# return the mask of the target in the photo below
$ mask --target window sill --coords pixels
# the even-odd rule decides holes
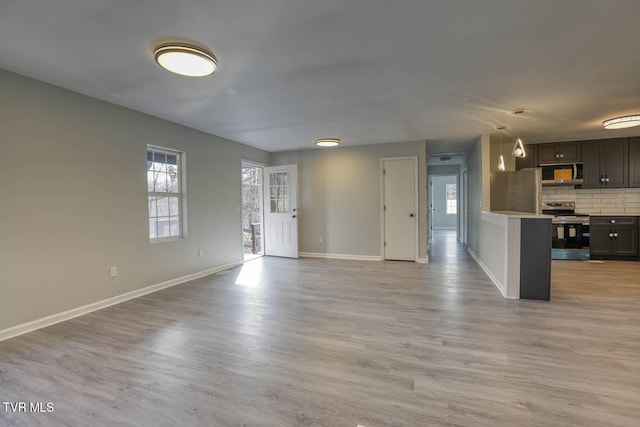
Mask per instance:
[[[184,236],[174,236],[170,237],[156,238],[150,239],[150,243],[153,244],[168,242],[182,240],[184,239]]]

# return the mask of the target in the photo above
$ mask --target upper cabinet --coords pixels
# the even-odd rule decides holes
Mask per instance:
[[[627,187],[629,182],[628,166],[629,140],[625,138],[586,141],[582,145],[582,157],[584,164],[584,177],[583,188],[608,188]]]
[[[640,137],[631,137],[629,143],[629,187],[640,187]]]
[[[516,157],[516,171],[524,168],[533,168],[537,167],[539,163],[538,160],[538,145],[525,145],[526,157],[522,158],[520,157]]]
[[[574,142],[547,143],[543,144],[538,144],[538,164],[569,163],[573,163],[582,161],[582,142],[572,141]]]

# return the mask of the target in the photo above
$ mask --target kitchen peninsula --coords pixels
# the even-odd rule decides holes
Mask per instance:
[[[482,211],[481,216],[480,250],[482,254],[482,260],[476,259],[498,288],[505,298],[546,300],[550,300],[551,262],[551,245],[552,217],[547,215],[513,211],[496,211],[492,212]]]

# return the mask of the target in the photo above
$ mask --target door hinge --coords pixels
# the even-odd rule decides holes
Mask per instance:
[[[387,170],[383,169],[383,175],[386,175],[386,171]]]
[[[387,241],[383,242],[383,246],[387,247],[386,246],[386,242]]]
[[[383,206],[383,211],[386,211],[386,206],[387,205]]]

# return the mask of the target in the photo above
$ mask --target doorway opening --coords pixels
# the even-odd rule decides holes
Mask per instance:
[[[242,235],[244,262],[259,257],[263,255],[263,203],[262,199],[263,189],[263,168],[262,166],[243,161],[241,166],[242,188]]]
[[[433,175],[429,177],[430,196],[429,194],[430,231],[445,230],[450,230],[457,231],[459,222],[459,213],[460,209],[459,205],[458,188],[458,175]]]

